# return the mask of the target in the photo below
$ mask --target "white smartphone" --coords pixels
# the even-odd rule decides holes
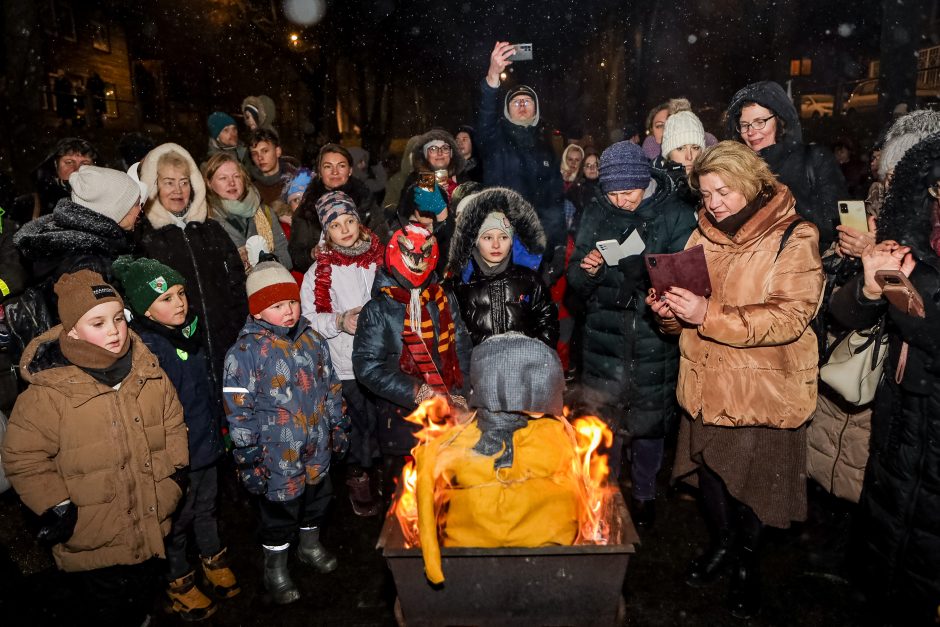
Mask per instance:
[[[856,200],[842,200],[837,201],[840,224],[864,233],[868,233],[868,223],[866,210],[864,201]]]
[[[533,51],[531,43],[520,43],[513,46],[516,50],[515,54],[510,57],[510,61],[529,61],[533,60]]]
[[[616,266],[621,258],[620,243],[615,239],[596,242],[596,247],[601,253],[608,266]]]

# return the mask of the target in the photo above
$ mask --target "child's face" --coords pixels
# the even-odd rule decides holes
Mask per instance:
[[[347,214],[339,217],[330,222],[327,231],[330,239],[334,245],[345,247],[350,247],[359,239],[360,231],[360,224],[358,219],[351,215]]]
[[[482,257],[488,262],[493,264],[497,264],[504,260],[510,251],[511,245],[511,238],[504,232],[498,229],[490,229],[482,234],[477,242],[478,249]]]
[[[260,312],[259,314],[254,314],[254,318],[263,320],[273,325],[289,328],[291,328],[298,322],[300,314],[300,303],[296,300],[284,300],[273,304]]]
[[[188,311],[188,299],[183,285],[174,285],[152,303],[144,315],[148,318],[165,326],[172,327],[182,325],[186,318]]]
[[[128,332],[122,304],[115,301],[111,301],[97,305],[85,313],[68,333],[69,337],[82,340],[105,349],[114,353],[120,352],[127,340]]]

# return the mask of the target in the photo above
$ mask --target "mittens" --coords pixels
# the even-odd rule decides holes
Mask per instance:
[[[247,446],[233,449],[233,455],[239,480],[250,494],[265,495],[267,488],[267,483],[270,473],[263,463],[263,452],[261,446]]]
[[[436,184],[432,192],[417,186],[414,189],[414,199],[419,212],[432,214],[436,216],[447,208],[447,203]]]

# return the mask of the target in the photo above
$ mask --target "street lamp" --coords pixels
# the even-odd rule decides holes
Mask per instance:
[[[299,45],[299,35],[296,33],[291,33],[289,37],[291,44],[295,46]]]

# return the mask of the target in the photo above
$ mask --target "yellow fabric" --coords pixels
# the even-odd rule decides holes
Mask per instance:
[[[440,544],[446,547],[532,547],[574,544],[578,530],[578,481],[571,471],[577,457],[573,438],[561,422],[552,418],[532,419],[528,425],[514,434],[514,462],[511,468],[501,469],[498,474],[492,465],[496,456],[485,456],[472,450],[481,434],[474,420],[459,432],[441,437],[415,449],[419,530],[427,578],[433,583],[442,583],[438,530],[440,525]],[[435,490],[439,504],[435,505]]]

